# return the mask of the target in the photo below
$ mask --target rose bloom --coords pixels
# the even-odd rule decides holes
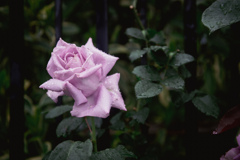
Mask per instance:
[[[80,117],[91,116],[103,118],[106,118],[109,114],[111,107],[117,108],[121,110],[126,110],[125,105],[118,86],[120,76],[119,72],[110,76],[107,76],[108,73],[112,68],[118,59],[118,58],[107,54],[101,51],[94,47],[91,37],[89,39],[85,46],[78,47],[74,44],[70,44],[60,39],[57,44],[52,53],[51,52],[51,57],[47,65],[47,70],[49,74],[52,78],[41,85],[40,88],[47,89],[47,94],[53,101],[57,102],[58,97],[64,95],[70,96],[75,100],[71,114],[73,116]]]
[[[240,160],[240,134],[235,138],[237,139],[238,147],[233,148],[231,149],[227,152],[226,153],[226,154],[221,157],[220,160]]]

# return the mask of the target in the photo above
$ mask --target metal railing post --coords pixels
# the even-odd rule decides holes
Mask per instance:
[[[9,155],[11,160],[15,160],[24,159],[24,126],[25,128],[24,119],[24,101],[23,74],[22,69],[23,65],[24,43],[24,13],[23,8],[24,0],[9,0],[9,36],[8,47],[10,59],[10,119],[9,140],[10,138]]]

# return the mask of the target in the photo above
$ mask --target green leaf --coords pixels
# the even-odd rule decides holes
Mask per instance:
[[[56,147],[51,153],[48,159],[51,160],[72,160],[81,159],[88,160],[92,154],[92,144],[90,140],[89,139],[84,142],[77,141],[75,142],[68,140],[63,142],[56,146]]]
[[[150,49],[155,52],[159,51],[157,50],[163,50],[161,51],[167,52],[168,48],[167,46],[150,46]]]
[[[183,79],[179,76],[174,76],[164,79],[164,81],[162,81],[162,85],[163,83],[166,87],[167,86],[171,88],[178,89],[183,89],[184,87],[184,83],[185,83]]]
[[[138,99],[143,98],[148,98],[158,95],[162,90],[162,86],[159,84],[153,83],[149,81],[145,80],[142,80],[138,82],[135,86],[135,92]]]
[[[102,151],[95,153],[91,156],[91,160],[125,160],[127,158],[137,158],[133,153],[127,150],[124,146],[120,145],[115,148],[113,149],[106,149]]]
[[[181,65],[178,69],[180,76],[184,78],[184,79],[187,78],[191,77],[191,73],[189,71],[186,67],[185,65]]]
[[[141,30],[136,28],[127,28],[126,33],[128,36],[138,39],[142,40],[146,40],[145,39],[144,35],[143,35]]]
[[[150,46],[151,53],[150,51],[151,58],[158,64],[158,65],[162,67],[163,66],[165,66],[168,62],[168,58],[165,52],[166,52],[167,49],[166,47],[166,50],[162,50],[165,48],[160,47],[160,49],[158,46],[154,46],[153,48],[152,46],[152,50]]]
[[[122,113],[124,112],[119,112],[119,113],[115,115],[111,118],[110,123],[113,124],[109,127],[112,129],[117,130],[124,130],[125,126],[125,124],[121,119]]]
[[[177,67],[178,67],[184,64],[194,61],[194,57],[188,54],[183,53],[179,53],[175,55],[170,62],[170,65]]]
[[[129,58],[131,61],[132,62],[139,58],[144,57],[142,56],[148,52],[145,50],[135,50],[131,52]]]
[[[192,101],[193,103],[199,110],[207,115],[213,116],[213,117],[217,118],[219,114],[219,107],[218,107],[216,102],[211,96],[207,95],[206,96],[200,97],[195,97]]]
[[[72,106],[66,105],[61,105],[63,106],[58,106],[49,111],[46,115],[45,118],[55,118],[63,114],[68,111],[72,110]]]
[[[132,73],[133,73],[137,76],[144,79],[152,81],[160,81],[161,79],[159,72],[153,67],[151,66],[146,65],[143,65],[135,67]]]
[[[209,28],[210,32],[211,33],[221,28],[232,24],[233,23],[238,22],[240,19],[240,1],[238,0],[230,0],[232,1],[226,0],[217,0],[203,12],[202,19],[203,24],[207,27]]]
[[[91,158],[89,157],[93,154],[92,153],[93,148],[91,140],[90,141],[89,139],[84,142],[78,141],[74,142],[69,151],[67,160],[71,160],[82,159],[87,160]]]
[[[134,119],[139,123],[140,123],[144,124],[149,114],[149,108],[145,108],[147,107],[143,108],[140,110],[134,113],[132,117]]]
[[[58,137],[62,136],[66,136],[70,134],[73,131],[79,128],[79,127],[86,128],[85,121],[84,122],[83,118],[73,117],[69,117],[64,119],[59,123],[58,127],[57,125],[56,133]]]
[[[162,32],[155,34],[149,41],[154,43],[157,44],[161,45],[165,45],[165,39]]]
[[[181,90],[171,90],[170,93],[171,91],[171,96],[172,102],[176,105],[174,106],[179,107],[185,103],[188,102],[194,98],[195,94],[197,94],[197,92],[199,91],[195,90],[188,94]]]

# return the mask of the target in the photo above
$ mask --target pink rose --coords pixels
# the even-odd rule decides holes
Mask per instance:
[[[101,51],[94,47],[91,37],[89,39],[85,46],[78,47],[74,44],[67,43],[61,39],[58,42],[55,48],[54,48],[47,66],[47,70],[52,79],[48,80],[39,87],[48,90],[47,94],[53,101],[57,102],[58,96],[67,95],[72,97],[75,101],[71,115],[78,117],[91,116],[105,118],[109,115],[110,108],[113,107],[126,111],[125,105],[118,86],[120,76],[119,72],[110,76],[107,76],[108,72],[111,70],[118,58],[107,54]]]

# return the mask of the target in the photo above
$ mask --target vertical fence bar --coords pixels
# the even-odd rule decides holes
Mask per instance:
[[[10,127],[9,132],[10,130],[9,136],[10,142],[9,151],[9,155],[11,160],[15,160],[24,159],[24,140],[23,142],[24,136],[24,101],[23,96],[24,92],[23,85],[22,61],[23,59],[22,57],[24,53],[24,13],[23,8],[24,0],[9,0],[9,36],[8,47],[10,59]]]
[[[196,58],[197,51],[196,40],[196,0],[185,0],[184,3],[184,36],[185,34],[184,44],[185,52],[192,55],[192,56]],[[190,102],[186,104],[185,114],[186,132],[186,150],[187,158],[188,160],[199,159],[197,158],[198,144],[197,146],[198,135],[197,128],[198,130],[197,123],[197,111],[192,102]],[[187,79],[186,82],[186,88],[188,92],[190,92],[197,88],[196,77],[196,61],[187,65],[187,67],[192,75],[191,78]]]
[[[56,42],[58,42],[58,41],[62,35],[62,0],[55,0],[55,32]]]
[[[108,51],[108,19],[107,10],[108,12],[107,4],[107,0],[96,0],[96,42],[97,48],[98,48],[103,51],[107,53]]]
[[[96,19],[96,44],[97,48],[107,53],[108,53],[108,9],[107,0],[95,0]],[[105,133],[96,141],[98,141],[97,146],[98,146],[98,150],[102,150],[110,147],[109,130],[107,129],[109,125],[110,123],[110,117],[103,119],[103,122],[102,127],[106,129]],[[111,110],[111,113],[113,112],[113,110]],[[109,115],[111,116],[113,114],[111,114]]]
[[[56,44],[61,37],[62,35],[62,0],[55,0],[55,32]],[[61,105],[62,103],[62,98],[61,96],[59,97],[58,98],[57,106]]]

